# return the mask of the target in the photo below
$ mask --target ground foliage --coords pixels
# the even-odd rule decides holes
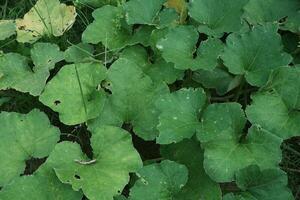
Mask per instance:
[[[57,0],[0,0],[0,134],[1,138],[0,153],[0,199],[7,200],[15,199],[68,200],[84,199],[97,200],[200,200],[285,200],[300,199],[300,67],[299,35],[300,31],[300,2],[296,0],[143,0],[75,0],[71,1]]]

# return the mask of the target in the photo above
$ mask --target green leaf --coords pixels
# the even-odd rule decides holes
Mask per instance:
[[[0,55],[0,89],[15,89],[22,92],[28,92],[32,95],[36,96],[40,95],[46,84],[46,81],[50,75],[49,70],[54,69],[55,64],[63,59],[63,53],[59,49],[58,45],[47,43],[36,43],[31,50],[31,55],[34,66],[32,70],[28,63],[28,59],[25,57],[15,53],[11,53]]]
[[[31,50],[31,57],[34,64],[35,65],[33,70],[37,72],[38,68],[42,68],[50,70],[54,68],[56,63],[57,63],[63,60],[64,58],[63,52],[61,52],[59,48],[56,44],[46,43],[36,43]]]
[[[179,200],[183,199],[188,200],[202,199],[217,200],[221,200],[221,190],[218,184],[210,179],[208,175],[205,172],[203,166],[203,151],[200,146],[200,143],[195,141],[192,139],[186,139],[181,142],[176,144],[166,145],[161,146],[161,153],[164,158],[177,162],[184,165],[188,168],[189,173],[189,177],[186,185],[178,192],[174,198]]]
[[[247,4],[248,0],[227,0],[226,2],[222,0],[192,0],[189,5],[189,15],[198,22],[200,23],[199,27],[199,31],[209,35],[218,36],[222,36],[224,32],[234,32],[239,31],[242,27],[242,22],[241,17],[243,13],[243,7]]]
[[[71,142],[64,142],[57,144],[54,150],[48,159],[49,166],[53,167],[59,179],[64,183],[71,184],[73,189],[77,191],[81,189],[83,192],[89,199],[94,200],[101,198],[106,200],[113,199],[114,196],[121,192],[129,180],[129,172],[135,172],[142,166],[142,162],[137,152],[133,147],[130,134],[120,128],[109,126],[102,126],[92,132],[91,143],[93,151],[93,159],[89,160],[85,154],[83,154],[79,145]]]
[[[233,199],[257,200],[255,199],[272,200],[283,200],[281,199],[289,200],[293,200],[294,198],[290,190],[287,186],[288,180],[286,174],[282,171],[278,169],[271,169],[261,170],[257,165],[252,165],[244,169],[242,169],[236,173],[236,182],[238,186],[243,192],[239,193],[234,198],[233,194],[226,195],[224,199],[228,200]]]
[[[114,108],[115,108],[123,120],[122,122],[131,123],[136,134],[146,140],[151,140],[155,138],[157,134],[156,127],[158,123],[158,112],[154,105],[155,102],[160,96],[169,92],[165,83],[154,83],[142,70],[134,61],[129,60],[122,58],[120,58],[111,66],[108,72],[108,79],[107,77],[108,84],[107,88],[112,92],[110,99]]]
[[[269,0],[265,1],[257,0],[249,0],[249,3],[245,6],[244,11],[245,9],[245,16],[248,21],[254,24],[257,24],[265,22],[271,22],[278,21],[281,19],[285,18],[285,17],[297,12],[300,6],[300,2],[297,0],[288,0],[284,1],[278,0]]]
[[[64,66],[58,73],[46,86],[44,91],[39,99],[44,104],[48,106],[53,110],[59,113],[60,120],[67,125],[73,125],[85,122],[90,119],[96,118],[99,115],[105,100],[105,94],[99,86],[106,76],[106,68],[102,64],[96,63],[82,63],[80,64],[73,64]]]
[[[281,66],[287,65],[292,61],[292,57],[288,54],[283,52],[283,47],[280,35],[277,33],[278,29],[278,25],[267,24],[263,26],[257,26],[251,31],[246,33],[240,34],[232,34],[227,38],[226,45],[224,52],[221,57],[223,60],[225,65],[231,73],[240,75],[244,75],[248,83],[254,86],[261,86],[266,83],[271,71]]]
[[[202,143],[205,151],[204,154],[204,166],[205,170],[212,179],[218,182],[228,182],[233,181],[235,172],[252,164],[255,164],[259,166],[263,169],[276,168],[281,159],[281,153],[280,146],[283,139],[278,137],[273,133],[255,126],[252,126],[246,134],[243,131],[246,121],[246,119],[240,105],[236,103],[222,103],[218,104],[210,104],[203,114],[202,125],[198,131],[197,136]]]
[[[65,60],[68,62],[74,63],[87,62],[91,62],[93,59],[93,55],[94,49],[92,45],[83,43],[78,43],[80,44],[70,46],[64,53]]]
[[[200,44],[200,48],[197,50],[196,46],[199,36],[197,30],[192,26],[189,25],[185,26],[180,26],[170,29],[168,33],[160,40],[157,42],[156,46],[162,53],[162,57],[168,62],[174,63],[177,69],[190,69],[194,70],[201,69],[206,69],[210,70],[214,69],[217,65],[217,60],[223,49],[223,45],[221,41],[217,39],[210,38]],[[197,56],[195,59],[193,54],[197,51]]]
[[[5,186],[0,192],[0,198],[3,200],[13,200],[11,199],[26,200],[30,199],[33,200],[50,200],[48,199],[63,200],[69,199],[76,200],[82,200],[82,193],[73,191],[71,187],[67,185],[61,183],[57,178],[54,170],[47,166],[47,164],[45,164],[39,168],[37,172],[32,175],[18,177],[13,180],[11,184]]]
[[[153,1],[145,0],[131,0],[124,4],[124,8],[126,13],[126,19],[127,23],[131,25],[134,24],[147,24],[151,25],[154,24],[154,21],[160,10],[165,0],[157,0]]]
[[[24,15],[23,19],[16,19],[17,31],[17,41],[24,43],[28,42],[29,43],[33,43],[39,39],[44,36],[55,36],[57,37],[63,35],[66,31],[70,29],[74,23],[77,14],[74,6],[68,6],[64,4],[61,4],[59,0],[38,0],[36,4],[31,8],[29,12]]]
[[[86,43],[90,43],[95,44],[101,43],[108,48],[116,50],[122,48],[127,45],[129,40],[131,36],[129,31],[124,26],[122,22],[124,15],[123,11],[121,7],[116,7],[109,5],[107,5],[102,7],[95,10],[92,14],[95,21],[88,25],[82,36],[82,41]]]
[[[159,123],[157,127],[159,131],[159,135],[157,138],[157,142],[160,144],[166,144],[179,142],[186,138],[191,138],[195,133],[197,128],[200,124],[198,118],[199,114],[204,106],[206,102],[206,96],[204,90],[199,88],[200,89],[182,89],[173,93],[165,95],[158,99],[156,103],[157,108],[160,112],[159,117]]]
[[[15,21],[13,20],[0,20],[0,31],[1,29],[0,36],[0,41],[3,40],[7,39],[8,38],[16,33],[16,28]]]
[[[131,46],[133,47],[128,47],[123,50],[121,56],[120,54],[120,58],[124,58],[133,61],[139,66],[141,67],[144,73],[151,77],[152,80],[157,83],[160,82],[165,82],[169,84],[173,83],[174,82],[179,79],[179,80],[183,78],[184,74],[184,70],[179,70],[174,68],[174,64],[170,63],[168,63],[163,59],[159,57],[155,59],[154,63],[149,61],[150,57],[149,59],[146,49],[140,46]]]
[[[216,89],[217,93],[220,95],[224,95],[235,88],[240,84],[241,77],[239,76],[235,76],[229,73],[224,69],[220,67],[216,67],[213,71],[203,70],[198,70],[193,73],[193,80],[199,83],[200,83],[207,88]]]
[[[142,199],[149,200],[166,200],[173,199],[174,197],[181,189],[186,183],[188,178],[188,172],[187,168],[183,165],[171,161],[165,160],[158,164],[157,163],[145,166],[137,172],[139,178],[131,190],[130,195],[130,200],[138,200]]]
[[[299,88],[300,80],[300,72],[299,68],[282,67],[277,70],[272,74],[268,83],[265,88],[262,89],[262,91],[252,96],[252,102],[250,106],[248,106],[246,112],[249,119],[253,124],[256,124],[272,132],[283,139],[287,139],[294,136],[297,136],[299,133],[300,124],[299,126],[300,114],[299,110],[300,108],[300,86]]]
[[[51,125],[46,115],[38,110],[34,110],[27,114],[23,114],[3,112],[0,115],[0,125],[1,129],[0,134],[2,142],[0,149],[0,186],[4,186],[10,182],[14,178],[19,176],[24,171],[26,166],[25,161],[33,157],[36,158],[43,158],[49,155],[56,143],[59,139],[59,130]]]
[[[0,89],[4,90],[9,89],[14,89],[23,92],[29,92],[31,95],[36,96],[40,95],[45,86],[46,81],[50,74],[49,72],[49,68],[54,65],[56,61],[60,60],[59,56],[51,58],[52,55],[59,54],[57,50],[55,45],[50,45],[48,49],[50,53],[49,55],[40,54],[40,52],[36,52],[35,48],[38,49],[42,52],[45,51],[47,44],[36,44],[32,50],[32,54],[33,62],[38,65],[32,69],[28,64],[28,59],[20,54],[11,53],[0,55]],[[51,62],[47,63],[50,58]]]

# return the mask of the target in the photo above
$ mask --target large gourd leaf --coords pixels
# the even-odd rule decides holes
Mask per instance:
[[[25,43],[25,42],[32,43],[44,36],[59,36],[63,35],[63,33],[71,28],[75,21],[76,15],[76,10],[74,6],[68,6],[64,4],[61,4],[59,0],[38,0],[34,7],[30,9],[30,11],[24,15],[23,19],[16,19],[17,33],[17,41]]]
[[[299,135],[300,126],[299,122],[300,118],[300,72],[299,68],[282,67],[277,70],[272,74],[268,83],[260,92],[252,96],[252,102],[250,106],[248,106],[246,112],[249,120],[254,124],[256,124],[274,133],[279,137],[286,139],[295,136]]]
[[[207,40],[202,42],[197,51],[196,46],[199,36],[197,30],[193,26],[187,25],[183,25],[173,28],[171,28],[167,34],[160,40],[157,42],[156,46],[161,52],[164,59],[168,62],[174,63],[177,69],[193,69],[191,70],[204,69],[211,70],[215,68],[217,64],[217,60],[223,49],[223,45],[221,41],[217,39],[210,38]],[[195,58],[195,52],[197,53]]]
[[[58,73],[46,86],[44,91],[40,97],[40,101],[55,111],[59,113],[60,120],[67,125],[73,125],[85,122],[90,119],[96,118],[100,113],[101,110],[104,105],[105,98],[105,94],[99,86],[106,76],[106,69],[101,63],[79,63],[64,66]]]
[[[224,32],[235,32],[240,30],[242,26],[242,19],[241,19],[243,12],[243,7],[247,4],[248,0],[229,0],[225,1],[221,0],[191,0],[189,6],[189,15],[194,19],[200,23],[199,27],[199,31],[209,35],[222,36]]]
[[[10,200],[14,199],[23,200],[48,200],[52,199],[59,200],[68,200],[66,199],[75,200],[82,200],[82,194],[73,190],[69,185],[62,184],[57,177],[53,169],[46,164],[44,164],[32,175],[25,175],[14,179],[11,184],[5,186],[0,192],[0,200]]]
[[[232,34],[227,38],[226,42],[227,44],[225,48],[224,52],[221,57],[223,60],[225,65],[231,73],[240,75],[244,75],[248,83],[254,86],[261,86],[266,83],[271,71],[281,66],[287,65],[292,61],[292,57],[288,54],[283,51],[283,47],[280,35],[277,33],[278,29],[278,25],[271,24],[267,24],[263,26],[257,26],[249,32],[241,34]]]
[[[165,160],[158,164],[157,163],[145,166],[141,169],[136,172],[139,178],[131,190],[130,195],[130,200],[138,200],[142,199],[149,200],[165,200],[174,199],[174,197],[181,189],[186,184],[188,177],[188,172],[187,168],[183,165],[172,161]]]
[[[189,200],[202,199],[217,200],[221,200],[221,190],[218,183],[211,180],[204,170],[203,165],[203,151],[200,146],[199,142],[192,139],[185,139],[179,143],[175,144],[161,146],[161,150],[160,151],[162,156],[167,159],[177,162],[186,166],[189,173],[188,180],[186,184],[174,197],[175,200],[183,200],[181,199]]]
[[[14,178],[19,176],[24,171],[26,166],[25,161],[33,157],[36,158],[42,158],[48,156],[53,149],[56,143],[59,139],[59,130],[51,125],[46,115],[38,110],[34,110],[27,114],[23,114],[2,112],[0,115],[0,125],[1,129],[0,132],[2,143],[0,147],[0,186],[3,186],[7,184]]]
[[[271,169],[261,170],[257,165],[252,165],[248,167],[243,169],[242,169],[236,173],[236,182],[238,187],[243,191],[235,195],[231,193],[224,196],[224,200],[284,200],[295,200],[290,190],[287,186],[288,181],[286,173],[285,173],[279,169]]]
[[[197,128],[200,124],[198,117],[204,106],[206,102],[206,96],[204,90],[200,88],[201,89],[182,89],[170,94],[164,95],[156,101],[156,106],[160,112],[159,117],[159,123],[157,127],[159,131],[159,135],[157,138],[157,142],[160,144],[166,144],[179,142],[186,138],[191,138],[195,133]]]
[[[203,114],[202,125],[198,131],[198,138],[202,143],[205,151],[204,154],[204,167],[209,176],[214,180],[218,182],[229,182],[234,180],[234,174],[239,170],[248,166],[248,165],[255,164],[259,166],[263,169],[273,168],[277,168],[281,158],[281,153],[280,146],[283,139],[277,136],[273,133],[267,131],[259,127],[253,126],[249,129],[248,134],[243,132],[246,121],[246,119],[240,105],[236,103],[222,103],[218,104],[210,104]]]
[[[165,0],[157,0],[153,1],[145,0],[131,0],[124,4],[124,8],[126,13],[126,19],[127,23],[131,25],[134,24],[146,24],[150,25],[154,24],[155,19],[160,11]]]
[[[154,104],[155,102],[160,96],[169,92],[169,91],[165,83],[154,83],[149,76],[148,77],[135,62],[120,57],[110,68],[108,72],[107,87],[112,93],[110,100],[113,106],[117,111],[123,120],[122,122],[131,123],[136,134],[146,140],[150,140],[155,138],[157,134],[156,127],[158,123],[158,112]]]
[[[57,144],[54,150],[48,159],[49,165],[54,168],[56,174],[61,181],[72,185],[73,189],[77,191],[81,189],[88,198],[92,200],[112,200],[114,196],[121,192],[129,180],[129,172],[135,172],[142,167],[142,162],[137,152],[134,148],[132,143],[130,134],[118,127],[106,126],[102,126],[92,132],[91,143],[93,151],[93,159],[89,161],[85,154],[83,154],[79,145],[71,142],[64,142]]]

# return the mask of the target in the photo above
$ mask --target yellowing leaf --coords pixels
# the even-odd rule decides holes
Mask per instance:
[[[23,19],[16,19],[17,31],[17,41],[25,43],[32,43],[36,41],[40,38],[45,35],[52,36],[61,36],[65,31],[69,30],[74,23],[77,14],[74,6],[68,6],[59,2],[59,0],[38,0],[34,7],[30,11],[24,15]]]
[[[170,8],[174,8],[180,15],[180,22],[184,22],[187,16],[187,5],[185,0],[168,0],[165,4],[166,7]]]

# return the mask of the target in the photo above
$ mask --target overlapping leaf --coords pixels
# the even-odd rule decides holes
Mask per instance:
[[[92,200],[100,199],[107,200],[111,200],[116,195],[121,192],[129,180],[129,172],[136,172],[142,165],[139,155],[133,147],[130,134],[120,128],[109,126],[102,126],[95,130],[94,131],[91,138],[91,145],[93,149],[93,160],[88,159],[86,155],[82,153],[80,146],[77,144],[69,142],[58,143],[48,159],[49,166],[53,167],[59,179],[64,183],[71,184],[73,189],[77,191],[81,189],[88,198]]]
[[[269,200],[283,200],[281,199],[289,200],[293,200],[294,198],[291,192],[287,187],[287,182],[288,182],[286,174],[282,171],[278,169],[271,169],[261,170],[257,165],[252,165],[244,169],[242,169],[236,173],[236,182],[238,186],[242,191],[242,192],[235,195],[231,193],[224,196],[224,200],[254,200],[258,199]]]
[[[79,192],[75,192],[69,185],[62,184],[58,179],[53,169],[45,164],[39,168],[37,172],[32,175],[27,175],[15,178],[12,183],[4,187],[0,192],[0,199],[5,200],[17,199],[20,200],[26,200],[30,199],[35,200],[39,199],[40,200],[50,200],[48,199],[63,200],[69,199],[76,200],[81,200],[83,195]]]
[[[9,113],[5,112],[0,114],[0,125],[1,129],[0,132],[2,143],[0,147],[0,186],[3,186],[9,183],[13,178],[17,177],[24,172],[25,168],[25,161],[33,157],[36,158],[42,158],[48,156],[53,149],[56,143],[59,139],[59,130],[51,125],[46,115],[38,110],[34,110],[28,114]]]
[[[241,76],[235,76],[227,72],[227,70],[221,67],[216,67],[215,69],[211,71],[205,70],[198,70],[194,73],[193,74],[193,80],[202,84],[207,88],[211,88],[216,90],[218,94],[223,95],[227,93],[235,88],[239,85],[241,80]]]
[[[176,144],[167,145],[161,146],[161,153],[164,158],[172,160],[184,165],[187,167],[189,176],[188,180],[186,184],[174,197],[174,199],[179,200],[185,199],[186,200],[202,199],[219,200],[221,199],[221,191],[219,186],[216,182],[212,181],[209,177],[205,172],[203,166],[203,151],[200,146],[200,143],[192,139],[186,139],[181,142]]]

